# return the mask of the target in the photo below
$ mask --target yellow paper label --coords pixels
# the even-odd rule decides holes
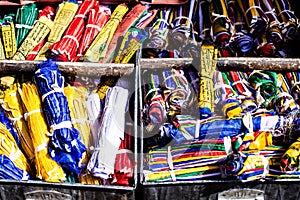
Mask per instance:
[[[8,59],[12,58],[16,52],[17,47],[16,46],[15,30],[13,22],[11,22],[9,23],[11,24],[2,26],[1,31],[2,29],[2,36],[5,53],[5,57]]]
[[[18,50],[14,56],[13,59],[18,60],[25,60],[28,54],[48,35],[51,30],[53,26],[53,23],[49,18],[42,16],[35,24],[33,28],[29,33],[25,39],[22,43]]]
[[[139,42],[134,39],[130,41],[128,47],[122,52],[121,53],[121,54],[116,57],[115,62],[116,63],[128,63],[129,61],[137,50],[139,48],[140,44]]]

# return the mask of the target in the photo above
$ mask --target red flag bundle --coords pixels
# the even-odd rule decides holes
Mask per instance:
[[[87,0],[83,1],[78,10],[74,18],[70,24],[61,40],[53,44],[50,48],[54,53],[58,55],[58,60],[65,61],[74,61],[77,53],[77,50],[79,47],[80,40],[83,34],[85,27],[85,18],[91,9],[95,6],[96,2],[96,0]]]
[[[78,58],[82,57],[89,46],[100,31],[109,19],[111,15],[111,11],[107,6],[99,5],[97,1],[96,4],[94,8],[89,11],[87,24],[84,31],[80,44],[77,54]]]

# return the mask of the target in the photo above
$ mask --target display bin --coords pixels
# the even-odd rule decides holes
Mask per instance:
[[[90,63],[68,62],[57,62],[58,68],[65,78],[65,80],[71,80],[86,83],[89,90],[92,89],[102,76],[111,76],[118,79],[117,85],[128,90],[128,107],[124,119],[127,129],[123,132],[132,137],[132,149],[128,149],[128,152],[132,150],[132,154],[128,153],[129,156],[127,161],[132,163],[132,169],[133,175],[129,181],[129,185],[125,185],[98,183],[63,182],[59,183],[43,181],[35,178],[31,180],[18,181],[1,179],[0,183],[1,187],[1,199],[88,199],[135,199],[134,192],[137,180],[137,169],[136,167],[137,155],[135,150],[137,145],[136,138],[136,105],[135,101],[136,97],[135,88],[135,79],[136,75],[134,64],[108,64]],[[37,68],[37,65],[42,61],[24,61],[2,60],[0,64],[1,77],[13,76],[21,82],[25,82],[32,79]]]

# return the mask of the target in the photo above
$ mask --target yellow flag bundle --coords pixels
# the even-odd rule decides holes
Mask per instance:
[[[36,86],[32,83],[23,83],[21,88],[18,90],[20,95],[26,112],[24,116],[27,122],[35,151],[35,157],[36,177],[40,179],[44,180],[48,182],[60,182],[66,180],[65,175],[63,170],[60,165],[50,158],[48,151],[48,146],[49,140],[48,135],[48,129],[47,124],[43,115],[42,110],[41,102]]]
[[[12,120],[17,131],[20,139],[20,142],[22,149],[27,157],[32,161],[34,158],[34,150],[31,137],[30,136],[28,129],[28,127],[23,117],[24,112],[22,106],[20,97],[17,92],[18,84],[12,84],[8,89],[4,91],[4,95],[2,101],[2,106],[3,108],[6,112],[8,117]]]
[[[30,165],[22,152],[18,147],[13,136],[10,133],[4,124],[0,123],[0,154],[7,156],[15,165],[17,167],[22,170],[30,173],[31,172],[32,172]]]

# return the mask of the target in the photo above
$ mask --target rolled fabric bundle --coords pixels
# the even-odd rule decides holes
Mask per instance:
[[[19,168],[13,163],[11,159],[3,154],[0,154],[0,179],[13,180],[30,180],[31,178],[29,174],[25,171]]]
[[[260,155],[253,155],[248,155],[242,156],[240,155],[234,156],[227,161],[223,168],[225,169],[225,175],[230,176],[236,177],[239,180],[243,182],[251,181],[255,180],[264,179],[267,175],[269,172],[269,165],[268,161],[264,156]]]
[[[161,51],[165,50],[168,45],[167,42],[167,38],[169,31],[169,17],[171,10],[171,8],[166,8],[158,11],[157,15],[157,18],[149,30],[149,37],[147,41],[145,43],[145,47],[152,52],[145,52],[148,53],[150,57],[163,57],[163,55]]]
[[[203,43],[211,43],[212,41],[211,35],[210,33],[211,27],[210,12],[210,5],[209,1],[205,0],[200,0],[198,4],[198,25],[199,29],[198,32],[199,37]]]
[[[82,142],[79,131],[72,126],[67,99],[63,92],[64,82],[64,78],[58,69],[57,64],[49,59],[38,64],[38,69],[35,73],[34,79],[42,100],[42,105],[48,125],[50,128],[51,137],[48,145],[49,153],[52,159],[59,163],[64,170],[67,176],[77,179],[79,174],[80,161],[84,152],[86,151],[86,148]]]
[[[252,96],[252,92],[250,91],[248,87],[249,83],[247,82],[247,78],[243,72],[237,71],[228,71],[230,72],[226,72],[227,76],[230,81],[232,85],[232,88],[235,89],[238,94],[243,96],[246,97],[250,97]]]
[[[226,99],[231,98],[235,98],[238,96],[237,92],[233,89],[229,80],[225,72],[220,71],[216,70],[213,77],[213,81],[215,84],[214,89],[215,99],[215,103],[218,104],[222,104]]]
[[[13,57],[14,60],[25,60],[29,53],[38,45],[44,40],[53,27],[53,23],[52,20],[47,17],[43,16],[39,18],[39,19],[35,24],[34,26],[27,36],[23,41],[17,51]]]
[[[253,88],[257,91],[256,95],[256,99],[258,103],[259,107],[261,105],[268,107],[276,96],[277,96],[279,92],[279,88],[281,87],[281,83],[278,81],[276,72],[267,71],[261,70],[255,70],[248,76],[248,81]]]
[[[123,3],[118,5],[113,12],[110,18],[98,34],[89,47],[86,51],[84,57],[85,61],[95,62],[99,62],[102,58],[104,58],[108,49],[110,43],[116,30],[124,16],[127,12],[129,8],[128,7],[127,5]]]
[[[47,148],[49,141],[49,135],[47,124],[42,111],[41,101],[36,86],[32,83],[23,83],[21,88],[18,88],[18,92],[20,95],[26,113],[24,114],[26,122],[27,122],[34,149],[35,158],[34,161],[36,172],[36,178],[44,180],[48,182],[61,182],[65,180],[65,175],[63,170],[50,156]]]
[[[227,9],[227,5],[225,0],[218,0],[214,1],[211,1],[211,9],[212,15],[211,13],[212,29],[212,37],[215,44],[220,48],[224,48],[228,46],[232,36],[234,34],[235,30],[233,23],[230,19],[228,15]]]
[[[0,123],[0,136],[1,140],[0,145],[0,155],[3,155],[7,157],[12,161],[15,166],[25,172],[25,174],[27,173],[31,174],[33,173],[33,169],[32,169],[30,164],[23,153],[22,152],[18,147],[13,137],[5,126],[4,124]]]
[[[5,90],[1,105],[3,109],[4,109],[6,114],[13,123],[18,133],[20,140],[21,148],[27,158],[31,161],[33,161],[34,157],[34,149],[31,136],[30,135],[29,131],[28,126],[23,116],[25,112],[22,103],[20,96],[17,92],[19,86],[20,85],[15,83],[15,84],[10,85],[8,89],[6,90]]]
[[[77,56],[80,58],[82,57],[99,32],[100,32],[109,19],[111,15],[111,9],[108,7],[103,5],[99,5],[99,1],[96,1],[95,6],[92,8],[88,14],[87,24],[84,31],[83,35],[81,39],[79,48],[77,52]]]
[[[184,108],[188,105],[191,100],[191,92],[188,81],[184,75],[184,71],[177,69],[179,70],[173,69],[168,69],[163,71],[163,74],[164,86],[166,89],[165,93],[164,91],[166,105],[166,109],[170,111],[169,113],[170,115],[173,110],[176,114],[176,111],[181,112],[180,110]]]
[[[21,44],[27,35],[29,31],[33,28],[34,23],[38,16],[38,9],[36,5],[37,4],[31,3],[29,4],[23,5],[23,6],[17,9],[16,17],[15,22],[16,44],[18,48],[20,44]]]
[[[267,16],[269,20],[269,23],[267,32],[271,39],[276,45],[280,45],[283,41],[283,37],[281,31],[281,26],[280,22],[278,18],[278,13],[276,13],[275,7],[273,1],[269,0],[261,0],[260,2],[260,6]]]
[[[238,6],[238,4],[236,0],[229,0],[231,1],[226,1],[227,3],[227,10],[229,19],[231,20],[235,28],[235,32],[232,36],[232,40],[234,40],[230,42],[230,47],[231,47],[236,51],[239,56],[245,56],[250,55],[252,54],[253,46],[253,39],[248,33],[248,29],[247,24],[246,24],[244,15],[241,12]]]
[[[47,41],[41,49],[38,54],[35,58],[35,60],[46,60],[46,53],[50,47],[51,45],[60,40],[65,31],[66,30],[73,19],[78,9],[78,4],[77,0],[69,0],[61,3],[60,4],[57,10],[55,15],[53,28],[49,35],[47,39]]]
[[[178,144],[164,147],[151,149],[148,154],[147,163],[150,171],[157,172],[165,171],[169,170],[169,165],[170,159],[172,162],[174,170],[182,169],[186,169],[196,167],[211,165],[216,165],[224,161],[227,157],[227,153],[225,150],[226,148],[223,140],[203,140],[194,142]]]
[[[239,99],[233,98],[229,98],[224,101],[223,102],[224,106],[223,104],[222,110],[224,114],[224,116],[225,116],[230,119],[231,118],[239,116],[242,112],[243,110],[240,102]]]
[[[299,105],[298,104],[294,99],[289,93],[282,92],[276,96],[273,100],[272,102],[272,106],[276,111],[279,114],[288,115],[297,113],[299,109]]]
[[[254,52],[257,56],[264,57],[270,57],[274,56],[276,51],[275,46],[272,40],[266,37],[267,36],[262,36],[260,37],[256,37],[254,41]]]
[[[38,21],[42,16],[44,16],[50,19],[51,20],[53,20],[54,16],[54,12],[55,12],[54,8],[50,6],[46,6],[46,7],[39,11],[38,17]],[[40,50],[43,46],[45,42],[46,38],[44,38],[41,42],[32,49],[28,54],[26,58],[26,60],[34,60],[36,56]]]
[[[68,26],[63,35],[61,39],[50,46],[50,50],[56,54],[57,55],[57,59],[61,61],[73,61],[77,60],[77,50],[79,49],[81,38],[83,34],[85,27],[85,19],[90,10],[95,6],[96,0],[84,0],[79,6],[75,16],[74,17]]]
[[[260,6],[258,1],[250,0],[237,0],[239,6],[245,16],[246,22],[248,26],[250,34],[256,37],[259,37],[265,34],[267,28],[269,23],[268,18]]]
[[[151,74],[145,74],[143,82],[144,86],[144,103],[145,116],[144,121],[147,127],[149,125],[150,127],[154,125],[159,126],[164,122],[165,122],[167,118],[166,107],[163,94],[161,89],[161,85],[160,80],[158,74],[154,73],[149,73]]]
[[[279,18],[281,23],[283,23],[282,27],[280,28],[282,29],[281,31],[284,36],[284,39],[287,40],[291,40],[295,38],[297,34],[298,20],[298,19],[292,10],[289,1],[285,0],[277,0],[279,1],[274,1],[274,6],[278,14],[278,18]]]
[[[134,27],[134,24],[137,23],[140,18],[143,17],[149,8],[150,7],[146,4],[147,5],[140,4],[136,4],[136,5],[132,7],[128,13],[125,16],[120,23],[120,24],[115,31],[109,43],[106,51],[104,56],[100,58],[100,62],[103,63],[112,62],[114,59],[119,49],[118,48],[118,42],[122,36],[123,38],[124,36],[128,30],[132,27]]]
[[[273,145],[272,140],[272,133],[268,131],[258,131],[254,132],[250,132],[245,134],[240,138],[243,140],[239,141],[236,141],[240,144],[236,144],[235,147],[239,152],[249,151],[256,152],[265,149],[266,146],[271,146]]]
[[[300,94],[300,87],[299,83],[300,77],[300,73],[298,72],[288,72],[284,74],[284,78],[285,77],[290,89],[290,93],[294,98],[299,105],[300,100],[299,102]]]
[[[121,142],[124,138],[125,120],[125,116],[126,108],[128,100],[128,90],[118,86],[115,86],[108,90],[108,94],[106,97],[105,106],[101,121],[100,127],[98,131],[98,142],[92,155],[88,163],[87,167],[88,171],[96,177],[102,178],[107,180],[113,176],[114,172],[114,167],[115,161]]]
[[[299,149],[300,143],[300,139],[298,138],[295,142],[291,144],[283,155],[282,155],[280,163],[281,165],[281,170],[284,172],[294,172],[299,171],[299,156],[300,152]]]

